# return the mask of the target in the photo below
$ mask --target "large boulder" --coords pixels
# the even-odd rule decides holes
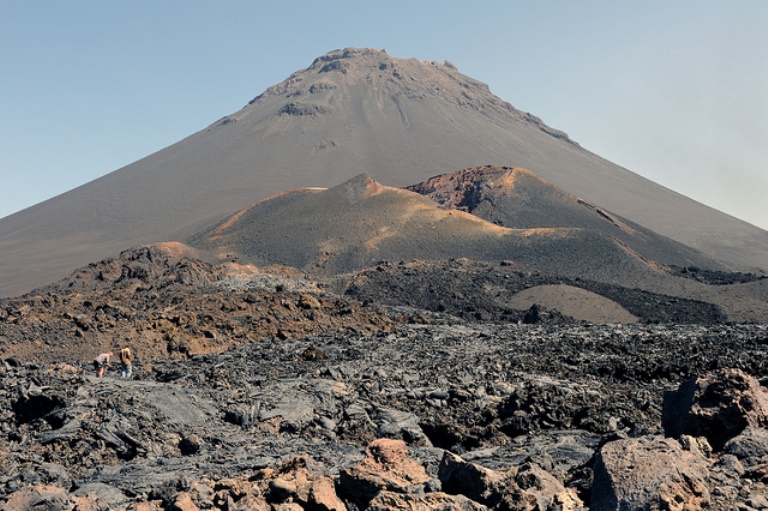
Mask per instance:
[[[170,511],[199,511],[198,506],[194,502],[190,494],[183,492],[179,492],[173,499],[171,503],[167,509]]]
[[[573,489],[567,489],[553,476],[537,465],[529,463],[504,471],[497,471],[468,462],[449,452],[445,452],[439,468],[438,475],[444,491],[450,494],[459,494],[493,509],[522,511],[547,510],[573,511],[583,509],[583,504]]]
[[[703,457],[696,441],[686,437],[690,450],[684,450],[679,441],[669,438],[647,438],[617,440],[604,445],[596,457],[590,507],[592,511],[644,510],[665,509],[684,511],[698,510],[710,503],[710,497],[706,482],[709,472],[707,459]]]
[[[259,486],[263,488],[268,486],[269,480],[262,476],[269,475],[264,472],[274,475],[276,472],[270,469],[257,472],[253,477],[254,481],[250,481],[248,477],[242,477],[234,479],[225,479],[216,481],[213,485],[215,493],[213,500],[214,506],[220,509],[225,509],[229,511],[270,511],[271,507],[267,502]]]
[[[431,479],[422,466],[409,457],[407,446],[402,440],[396,440],[383,438],[374,441],[369,444],[366,451],[366,457],[356,466],[342,470],[339,475],[339,482],[340,492],[358,504],[365,505],[381,491],[385,491],[397,493],[422,493],[425,486]]]
[[[295,503],[305,508],[321,511],[347,511],[346,505],[337,497],[333,480],[323,469],[307,456],[299,456],[285,463],[275,472],[268,470],[262,471],[262,485],[261,492],[265,495],[267,500],[275,505]]]
[[[61,511],[71,507],[70,499],[66,491],[61,488],[50,486],[35,486],[23,488],[10,495],[2,509],[5,511],[34,511],[38,510],[55,511]]]
[[[524,495],[502,472],[496,471],[464,460],[458,456],[446,451],[443,456],[439,467],[438,476],[441,482],[443,491],[450,494],[464,495],[470,499],[490,507],[497,507],[505,501],[522,504],[526,507],[534,505],[533,497]]]
[[[768,393],[757,380],[736,369],[721,369],[684,382],[677,391],[666,392],[664,400],[662,422],[666,435],[679,439],[680,435],[705,436],[713,448],[719,451],[731,439],[737,436],[748,427],[761,428],[768,427]]]
[[[515,484],[524,492],[534,497],[538,506],[533,509],[556,511],[574,511],[583,509],[583,503],[574,489],[566,489],[560,481],[535,463],[527,463],[519,467],[514,468],[511,472],[514,477]]]
[[[757,460],[768,457],[768,429],[747,427],[742,433],[728,441],[724,447],[724,451],[737,457],[742,460]]]

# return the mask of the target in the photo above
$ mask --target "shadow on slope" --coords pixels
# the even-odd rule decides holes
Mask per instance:
[[[362,269],[381,261],[422,260],[464,258],[480,261],[512,260],[523,269],[573,277],[587,278],[632,287],[639,282],[665,278],[666,274],[656,265],[627,249],[618,241],[597,231],[580,228],[546,228],[512,229],[494,224],[462,211],[445,210],[433,201],[414,192],[383,186],[363,174],[331,189],[303,189],[280,194],[243,210],[219,225],[189,240],[190,245],[214,253],[218,258],[239,257],[240,261],[257,265],[284,264],[318,274],[340,274]]]
[[[383,51],[354,48],[332,51],[263,93],[242,109],[168,147],[80,187],[0,220],[0,296],[16,295],[65,276],[75,268],[114,254],[125,247],[168,240],[183,240],[256,201],[288,189],[311,185],[328,187],[355,176],[362,168],[387,185],[404,186],[442,172],[486,162],[519,164],[532,169],[559,188],[746,270],[768,267],[768,233],[667,189],[582,149],[566,135],[493,95],[487,85],[461,74],[453,65],[393,58]]]
[[[526,169],[511,167],[486,165],[434,177],[426,181],[405,188],[429,197],[447,209],[465,211],[500,226],[518,229],[555,228],[586,229],[617,240],[629,249],[644,258],[658,263],[683,267],[693,266],[711,270],[727,270],[724,265],[706,256],[699,251],[663,236],[593,205],[552,185]]]
[[[356,299],[395,306],[411,306],[454,315],[471,321],[512,323],[524,320],[529,304],[536,304],[547,307],[546,297],[541,293],[550,286],[566,286],[583,290],[581,310],[598,309],[610,303],[636,317],[638,322],[651,323],[704,324],[725,322],[726,317],[716,305],[701,301],[660,294],[583,279],[562,277],[536,272],[522,271],[506,262],[494,264],[463,259],[446,261],[421,261],[395,264],[383,263],[373,268],[338,278],[336,290]],[[589,321],[593,311],[580,314],[561,310],[575,319]],[[610,322],[626,322],[626,316],[615,314]],[[518,305],[521,295],[525,295],[524,305]]]

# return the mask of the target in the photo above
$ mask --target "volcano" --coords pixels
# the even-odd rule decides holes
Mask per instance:
[[[462,258],[478,261],[499,261],[511,258],[521,268],[574,277],[586,277],[627,286],[636,285],[638,280],[651,280],[657,271],[654,263],[640,257],[613,238],[591,229],[573,227],[512,229],[500,226],[465,212],[443,209],[434,201],[412,191],[383,186],[364,173],[331,189],[302,189],[280,194],[242,210],[212,229],[191,240],[192,246],[212,252],[216,259],[226,260],[229,254],[235,254],[239,261],[262,266],[285,264],[318,274],[338,274],[352,272],[376,265],[377,261],[442,260]]]
[[[739,270],[768,270],[768,232],[673,192],[584,149],[566,135],[493,95],[485,84],[461,74],[452,64],[393,58],[383,51],[368,49],[334,50],[262,93],[238,111],[167,148],[73,190],[0,220],[0,296],[16,295],[65,276],[75,268],[112,255],[131,245],[190,239],[250,205],[286,190],[310,187],[332,188],[363,173],[387,187],[401,187],[464,168],[488,164],[525,167],[546,181],[602,211],[609,211],[626,221],[702,252],[706,256]]]

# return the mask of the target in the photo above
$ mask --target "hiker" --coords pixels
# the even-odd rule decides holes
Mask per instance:
[[[120,360],[121,364],[120,373],[120,379],[130,379],[132,372],[132,363],[133,357],[131,351],[129,347],[124,347],[120,352]]]
[[[96,373],[97,378],[102,378],[104,374],[106,368],[111,367],[109,362],[110,358],[114,356],[112,352],[104,353],[99,355],[95,358],[93,362]]]

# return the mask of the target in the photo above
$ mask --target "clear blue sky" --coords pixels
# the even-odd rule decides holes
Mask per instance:
[[[709,1],[705,0],[585,1],[322,1],[130,0],[118,1],[0,0],[0,218],[42,201],[119,168],[171,144],[244,106],[251,99],[329,50],[351,46],[385,48],[393,57],[454,62],[461,72],[489,84],[494,94],[565,132],[589,150],[694,199],[768,229],[768,0]]]

